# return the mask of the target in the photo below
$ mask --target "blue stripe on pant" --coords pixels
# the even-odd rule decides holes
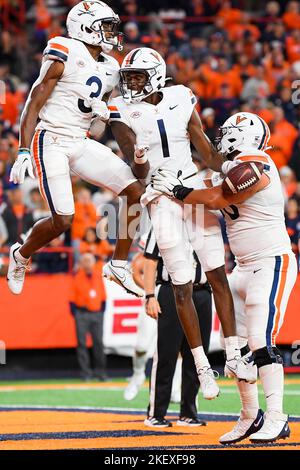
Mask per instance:
[[[267,347],[271,347],[272,345],[272,331],[274,324],[274,318],[276,311],[275,303],[275,299],[278,288],[280,274],[280,270],[282,263],[282,261],[281,256],[276,256],[275,259],[275,265],[273,282],[271,292],[269,299],[269,312],[267,328],[266,335],[266,341]]]
[[[54,206],[51,195],[47,179],[46,171],[45,169],[43,157],[43,148],[44,138],[46,131],[47,130],[42,130],[39,136],[39,143],[38,141],[39,148],[39,152],[38,156],[40,161],[42,172],[42,180],[44,189],[51,212],[54,213],[56,212]]]

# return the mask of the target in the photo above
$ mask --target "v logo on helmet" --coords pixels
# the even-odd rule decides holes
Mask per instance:
[[[237,125],[244,120],[248,119],[247,118],[243,116],[238,115],[236,119],[236,125]]]

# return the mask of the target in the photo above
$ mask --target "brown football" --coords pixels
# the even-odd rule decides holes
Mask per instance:
[[[224,195],[232,195],[246,190],[257,183],[259,181],[264,169],[264,164],[260,162],[242,162],[229,171],[226,176],[222,184],[222,188]]]

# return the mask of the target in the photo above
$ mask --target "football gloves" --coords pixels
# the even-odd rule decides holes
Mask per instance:
[[[175,197],[176,198],[183,201],[188,194],[194,189],[192,188],[187,188],[183,186],[183,183],[181,178],[182,172],[178,170],[177,177],[172,171],[164,169],[158,169],[152,176],[151,181],[151,185],[155,190],[167,195],[171,197]]]
[[[34,179],[35,177],[32,164],[30,150],[25,148],[19,148],[18,155],[11,169],[9,181],[15,184],[21,184],[24,182],[26,171],[27,171],[29,176]]]
[[[106,103],[98,98],[92,98],[90,104],[91,104],[92,112],[92,117],[94,118],[99,117],[102,121],[106,123],[109,119],[110,115],[110,112],[108,108]]]

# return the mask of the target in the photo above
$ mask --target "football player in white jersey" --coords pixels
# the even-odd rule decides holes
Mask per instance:
[[[203,395],[209,400],[218,396],[219,391],[207,358],[203,350],[198,320],[192,297],[192,270],[187,260],[191,242],[197,254],[213,290],[218,311],[224,332],[226,347],[227,362],[232,374],[251,381],[246,364],[242,363],[236,334],[232,299],[224,268],[224,248],[219,224],[215,215],[205,210],[204,217],[205,224],[203,242],[199,243],[195,233],[194,214],[191,207],[189,212],[184,213],[184,205],[175,202],[153,190],[149,184],[152,172],[160,167],[181,170],[185,180],[201,185],[191,154],[191,141],[211,169],[225,171],[235,163],[224,161],[204,134],[198,113],[194,109],[196,99],[191,90],[182,85],[165,87],[166,75],[166,65],[163,59],[155,50],[148,48],[136,48],[125,57],[120,70],[120,87],[122,96],[112,99],[109,103],[111,128],[120,147],[125,155],[132,155],[136,146],[135,163],[141,168],[140,177],[145,179],[148,185],[141,202],[148,208],[159,249],[174,286],[178,314],[194,357]],[[200,216],[196,222],[202,223]]]
[[[290,435],[287,415],[283,414],[283,401],[284,375],[282,359],[276,345],[276,338],[282,325],[288,300],[297,276],[297,264],[285,226],[284,211],[284,202],[279,175],[275,164],[266,152],[270,134],[267,124],[258,115],[242,112],[231,116],[221,127],[220,151],[226,153],[227,158],[243,161],[260,162],[264,163],[264,172],[259,182],[249,190],[234,196],[224,196],[220,185],[223,180],[219,175],[213,175],[211,182],[214,187],[198,191],[183,186],[176,176],[162,172],[154,178],[154,187],[187,203],[192,204],[202,203],[212,209],[221,209],[226,221],[227,233],[231,249],[236,259],[236,265],[229,280],[234,302],[239,344],[245,353],[250,349],[262,383],[267,408],[265,414],[259,409],[257,385],[244,382],[237,381],[242,404],[241,416],[234,429],[221,437],[220,442],[227,445],[249,437],[252,442],[272,442]]]
[[[33,167],[39,179],[40,190],[51,210],[52,216],[37,223],[23,245],[16,243],[11,248],[8,275],[8,285],[13,294],[20,294],[23,288],[24,278],[29,259],[33,253],[71,227],[74,211],[74,205],[70,171],[92,184],[108,188],[116,194],[127,198],[128,207],[138,202],[144,190],[128,166],[108,148],[87,136],[94,116],[106,123],[109,113],[105,102],[118,81],[119,66],[116,60],[107,54],[115,46],[121,49],[121,38],[118,32],[119,18],[110,7],[100,1],[83,1],[74,6],[70,11],[67,18],[67,28],[69,37],[56,37],[50,40],[44,52],[44,58],[39,77],[33,86],[21,117],[19,153],[11,172],[11,181],[22,184],[26,170],[34,178]],[[143,292],[134,282],[127,266],[127,256],[132,240],[128,238],[118,240],[113,259],[104,269],[104,274],[120,283],[128,291],[136,295],[142,296]],[[126,212],[128,227],[132,219]]]

